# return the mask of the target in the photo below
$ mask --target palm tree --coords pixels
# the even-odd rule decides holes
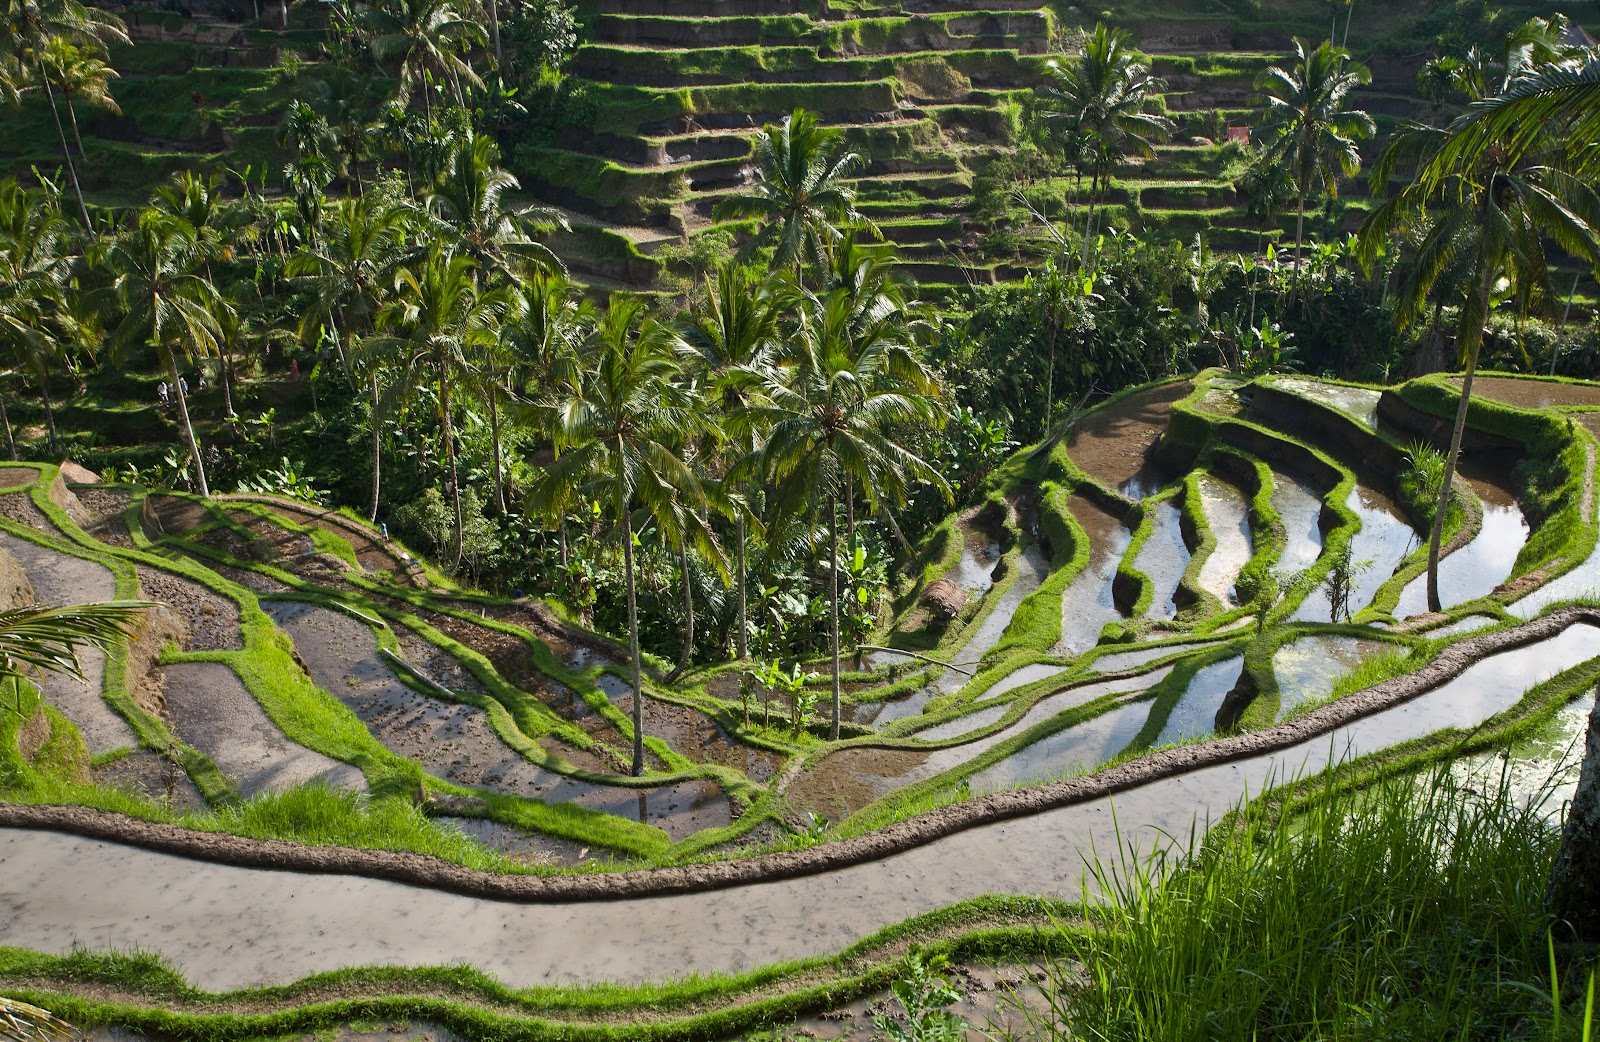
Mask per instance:
[[[356,196],[363,192],[360,165],[367,152],[368,133],[365,116],[370,77],[361,75],[347,68],[337,67],[321,78],[312,81],[309,90],[309,104],[324,121],[329,139],[340,152],[344,174],[353,180]]]
[[[566,221],[556,212],[539,206],[514,210],[505,206],[505,194],[520,187],[514,175],[498,165],[500,156],[492,136],[472,131],[455,145],[447,165],[426,199],[428,209],[458,251],[474,259],[480,278],[492,281],[533,268],[564,273],[566,268],[555,254],[531,236],[537,223],[566,228]]]
[[[308,342],[320,337],[322,328],[332,329],[335,341],[347,345],[346,357],[356,354],[357,337],[371,331],[381,295],[390,284],[397,269],[416,255],[406,242],[412,211],[369,193],[336,203],[325,222],[323,233],[310,248],[290,259],[285,271],[298,287],[309,291],[313,302],[302,314],[299,330],[300,339]],[[377,519],[381,482],[381,406],[379,380],[383,366],[370,357],[365,367],[370,397],[372,433],[372,492],[369,507],[369,521]]]
[[[1164,85],[1138,57],[1129,33],[1099,23],[1085,39],[1082,53],[1065,61],[1050,60],[1045,67],[1049,82],[1038,91],[1045,106],[1043,121],[1087,168],[1091,176],[1088,214],[1085,223],[1085,259],[1094,236],[1094,217],[1113,169],[1129,156],[1153,156],[1152,142],[1166,138],[1175,124],[1161,113],[1150,111]]]
[[[594,354],[577,387],[552,401],[549,414],[560,453],[533,489],[532,502],[546,517],[562,517],[577,496],[606,505],[623,548],[633,699],[633,775],[644,771],[642,672],[634,559],[635,509],[667,530],[681,523],[682,515],[702,515],[707,506],[705,490],[673,447],[712,428],[698,400],[677,381],[679,366],[665,330],[650,320],[644,302],[615,295],[593,338]]]
[[[460,82],[464,78],[475,86],[482,86],[482,81],[462,54],[485,43],[483,28],[451,0],[385,0],[383,4],[366,7],[366,21],[372,34],[371,51],[377,61],[398,64],[398,96],[405,99],[420,86],[426,120],[432,121],[431,96],[435,75],[450,82],[457,105],[465,104]]]
[[[1347,108],[1350,92],[1370,80],[1370,72],[1362,64],[1350,62],[1348,53],[1325,42],[1309,53],[1302,42],[1296,41],[1296,58],[1291,68],[1269,67],[1257,77],[1255,87],[1267,97],[1268,112],[1253,134],[1266,143],[1265,162],[1282,163],[1295,184],[1297,221],[1293,274],[1297,284],[1301,265],[1306,201],[1313,191],[1322,190],[1336,196],[1340,177],[1355,177],[1362,161],[1356,145],[1376,133],[1375,121],[1364,111]]]
[[[177,357],[189,362],[217,353],[219,330],[214,314],[219,296],[211,281],[198,271],[201,254],[194,229],[188,222],[151,208],[141,212],[132,228],[118,238],[105,259],[111,278],[109,292],[122,314],[110,341],[114,354],[139,344],[154,348],[163,362],[170,385],[181,386]],[[176,394],[181,419],[201,495],[210,496],[202,454],[192,424],[185,394]]]
[[[735,193],[718,203],[715,212],[719,219],[753,218],[763,223],[759,233],[746,245],[746,253],[774,246],[773,266],[780,268],[793,264],[798,282],[805,263],[818,270],[826,266],[826,250],[841,238],[841,226],[860,226],[877,235],[875,226],[855,208],[855,191],[845,180],[864,162],[857,152],[839,153],[840,131],[819,126],[814,113],[798,108],[777,127],[767,125],[756,137],[755,153],[760,167],[753,188]]]
[[[752,456],[758,449],[764,434],[752,413],[752,406],[765,401],[761,391],[768,379],[778,333],[778,302],[768,285],[748,269],[725,264],[718,267],[715,280],[708,285],[704,307],[683,317],[678,329],[679,349],[691,379],[719,408],[724,435],[736,458]],[[728,504],[735,521],[736,655],[741,660],[748,658],[747,547],[748,496],[728,496]]]
[[[21,684],[28,674],[61,673],[84,679],[77,655],[80,650],[90,646],[102,648],[125,643],[132,637],[128,627],[146,610],[155,606],[150,602],[126,600],[62,606],[37,606],[0,609],[0,682],[11,689],[14,711],[21,712]]]
[[[52,41],[59,37],[72,44],[104,43],[110,41],[125,43],[129,41],[124,25],[116,16],[87,6],[77,0],[6,0],[0,11],[0,64],[9,64],[18,72],[30,63],[47,98],[68,172],[86,230],[93,231],[71,150],[68,146],[55,95],[55,89],[46,64]]]
[[[1428,596],[1430,610],[1441,610],[1436,578],[1443,528],[1485,326],[1493,305],[1494,288],[1502,276],[1510,280],[1519,309],[1555,298],[1546,250],[1546,238],[1600,270],[1600,196],[1583,169],[1569,169],[1562,161],[1566,146],[1565,135],[1544,136],[1548,152],[1537,150],[1536,139],[1513,138],[1526,146],[1500,147],[1479,144],[1495,119],[1513,108],[1510,102],[1477,104],[1446,131],[1417,126],[1397,137],[1376,167],[1384,175],[1408,158],[1418,163],[1417,179],[1374,211],[1363,224],[1360,245],[1368,261],[1390,235],[1408,231],[1415,246],[1396,295],[1397,311],[1407,318],[1422,313],[1430,296],[1451,285],[1467,286],[1457,314],[1456,346],[1464,375],[1440,499],[1433,518],[1429,547]]]
[[[454,518],[453,567],[460,567],[464,551],[464,525],[453,417],[456,386],[474,372],[473,360],[483,347],[497,339],[499,319],[508,305],[503,293],[479,291],[470,257],[446,255],[435,245],[415,269],[401,268],[396,275],[392,299],[377,312],[377,326],[386,334],[375,338],[372,347],[395,358],[403,391],[416,389],[427,383],[438,388],[438,411],[447,462],[448,487]]]
[[[862,325],[849,291],[838,287],[820,298],[808,295],[801,304],[795,337],[787,344],[786,360],[792,368],[785,379],[772,379],[765,393],[771,402],[751,410],[770,430],[759,456],[760,470],[771,482],[774,526],[823,508],[827,518],[832,686],[831,738],[838,739],[841,713],[837,517],[840,497],[849,482],[859,482],[872,506],[882,499],[902,500],[912,481],[931,482],[950,497],[949,487],[938,473],[896,437],[904,428],[937,424],[940,417],[934,406],[932,378],[917,379],[903,367],[907,359],[895,315]]]
[[[14,180],[0,181],[0,357],[31,371],[40,385],[50,446],[58,444],[50,381],[50,368],[62,359],[70,346],[83,340],[81,327],[67,305],[63,287],[68,274],[67,259],[59,250],[65,224],[53,197],[31,195]],[[5,427],[10,458],[17,459],[8,419],[0,403],[0,424]]]
[[[88,49],[74,45],[62,37],[55,37],[50,42],[46,57],[46,68],[53,81],[67,99],[67,108],[79,157],[87,160],[72,99],[80,99],[92,106],[120,114],[120,109],[109,91],[109,81],[120,74]]]

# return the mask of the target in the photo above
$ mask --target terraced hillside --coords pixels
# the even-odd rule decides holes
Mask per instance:
[[[1058,24],[1051,12],[1028,0],[958,3],[952,0],[845,10],[788,0],[753,3],[662,4],[657,0],[610,0],[585,12],[585,39],[572,65],[573,74],[606,85],[592,132],[575,134],[553,147],[526,146],[518,152],[519,169],[537,193],[614,224],[581,226],[563,252],[580,272],[626,280],[649,268],[600,265],[606,235],[628,239],[617,248],[646,252],[708,228],[716,202],[754,177],[753,134],[801,106],[844,132],[844,143],[867,161],[858,184],[862,208],[901,249],[909,274],[926,283],[944,284],[1009,277],[978,249],[974,231],[964,220],[974,171],[1016,140],[1019,108],[1015,95],[1036,81]]]

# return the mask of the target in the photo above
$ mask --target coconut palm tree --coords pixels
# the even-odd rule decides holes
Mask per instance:
[[[494,281],[535,268],[565,274],[565,266],[553,252],[532,237],[537,224],[566,228],[566,221],[556,212],[544,207],[508,208],[504,196],[520,186],[515,176],[500,166],[498,148],[490,135],[474,131],[456,143],[446,167],[427,196],[427,210],[438,221],[438,229],[452,242],[454,250],[474,259],[480,279]]]
[[[117,239],[104,260],[110,277],[109,296],[121,316],[109,340],[114,355],[136,346],[151,346],[162,360],[170,385],[181,387],[177,359],[192,362],[217,353],[219,332],[214,313],[219,301],[214,285],[201,272],[202,255],[194,228],[186,221],[155,209],[142,210],[133,226]],[[202,453],[191,420],[186,394],[176,395],[181,421],[201,495],[210,496]]]
[[[768,125],[757,135],[755,153],[759,166],[754,186],[731,195],[718,203],[715,212],[719,219],[757,219],[762,228],[746,246],[746,253],[772,247],[774,267],[794,266],[797,282],[806,263],[819,270],[826,266],[826,251],[841,238],[843,226],[866,227],[876,236],[876,227],[855,208],[855,192],[846,179],[864,163],[859,153],[839,151],[840,131],[819,126],[815,114],[799,108],[775,127]]]
[[[634,562],[635,511],[668,529],[680,522],[679,512],[702,516],[707,507],[705,490],[675,449],[713,426],[698,399],[677,380],[681,370],[666,330],[650,320],[644,302],[615,295],[592,337],[592,354],[577,387],[550,402],[549,415],[559,455],[534,486],[530,500],[547,517],[562,517],[577,497],[604,504],[623,550],[629,633],[633,727],[632,773],[638,777],[644,771],[642,671]]]
[[[363,18],[371,34],[371,51],[376,61],[398,65],[397,95],[402,99],[411,96],[420,85],[426,119],[432,121],[431,95],[436,77],[449,83],[457,105],[465,105],[461,79],[481,88],[483,83],[463,54],[485,43],[484,31],[467,10],[450,0],[384,0],[365,9]]]
[[[13,711],[22,712],[21,684],[30,674],[61,673],[84,679],[77,653],[87,647],[103,648],[126,643],[130,638],[129,626],[146,610],[155,606],[150,602],[126,600],[62,606],[36,606],[0,609],[0,684],[11,689]]]
[[[1363,224],[1360,242],[1363,259],[1369,262],[1389,237],[1406,233],[1414,251],[1396,294],[1397,310],[1405,317],[1422,313],[1429,298],[1450,285],[1467,287],[1457,313],[1456,346],[1464,374],[1440,498],[1433,520],[1429,546],[1428,597],[1430,610],[1440,611],[1437,574],[1442,532],[1484,331],[1497,282],[1508,278],[1519,310],[1555,298],[1546,248],[1547,238],[1600,271],[1600,195],[1584,169],[1566,164],[1566,136],[1546,122],[1544,137],[1524,137],[1520,126],[1508,125],[1513,144],[1501,147],[1483,140],[1491,125],[1512,105],[1484,102],[1474,106],[1446,131],[1416,125],[1395,139],[1375,168],[1384,176],[1408,160],[1418,166],[1415,180],[1372,212]],[[1565,130],[1582,112],[1566,112]],[[1537,89],[1523,97],[1539,97]]]
[[[1150,75],[1149,66],[1139,60],[1129,33],[1099,23],[1084,41],[1082,53],[1065,60],[1053,59],[1046,64],[1047,83],[1037,91],[1043,106],[1043,124],[1081,164],[1086,165],[1091,178],[1088,213],[1085,224],[1085,259],[1094,234],[1094,218],[1113,169],[1130,156],[1153,156],[1153,144],[1170,134],[1175,124],[1153,108],[1165,82]]]
[[[859,483],[874,507],[881,499],[901,501],[914,481],[930,482],[951,496],[945,480],[898,438],[905,430],[938,424],[931,379],[916,381],[904,370],[903,327],[894,314],[863,325],[850,292],[838,287],[822,296],[807,295],[800,305],[795,333],[785,346],[786,373],[770,381],[765,393],[770,403],[754,406],[751,413],[770,431],[757,459],[761,473],[769,480],[774,529],[823,510],[827,523],[832,693],[831,738],[838,738],[841,710],[838,583],[838,509],[848,481]]]
[[[109,91],[109,81],[120,74],[87,48],[74,45],[61,36],[50,41],[46,56],[45,68],[53,83],[67,99],[67,109],[79,158],[88,159],[81,137],[73,100],[79,99],[92,106],[119,115],[121,110]]]
[[[763,388],[771,376],[771,365],[778,336],[779,298],[768,284],[749,269],[723,263],[717,270],[714,281],[708,280],[704,306],[679,320],[678,345],[688,376],[719,409],[722,431],[735,460],[752,456],[765,436],[751,409],[764,401]],[[733,495],[734,489],[724,489],[735,523],[736,655],[742,660],[748,657],[747,528],[751,515],[747,502],[751,497],[748,487],[742,495]]]
[[[1267,98],[1268,111],[1252,135],[1265,146],[1264,162],[1282,163],[1295,185],[1297,221],[1293,273],[1297,285],[1302,261],[1304,215],[1308,198],[1319,190],[1336,196],[1340,178],[1355,177],[1362,163],[1357,144],[1373,136],[1377,128],[1369,113],[1348,107],[1350,93],[1358,86],[1370,81],[1370,72],[1362,64],[1350,62],[1348,53],[1325,42],[1309,53],[1302,42],[1296,41],[1294,62],[1288,69],[1274,65],[1257,76],[1255,87]]]
[[[67,141],[46,59],[53,40],[60,38],[71,44],[128,43],[125,25],[114,15],[88,6],[76,0],[6,0],[0,7],[0,65],[10,65],[15,72],[29,67],[46,96],[57,132],[64,160],[86,230],[93,231],[73,157]]]
[[[54,197],[29,193],[14,180],[0,181],[0,358],[31,372],[39,383],[50,446],[58,444],[50,381],[51,368],[62,360],[73,346],[84,342],[83,329],[67,305],[64,289],[69,259],[60,251],[65,225]],[[8,418],[0,404],[0,424],[5,427],[10,458],[17,459]]]
[[[453,567],[460,567],[464,552],[462,501],[454,425],[455,392],[460,384],[475,372],[475,361],[482,348],[497,339],[499,320],[508,307],[508,298],[500,291],[479,291],[472,260],[464,256],[448,256],[435,245],[416,266],[398,269],[390,299],[376,314],[376,325],[384,333],[373,339],[372,348],[395,359],[399,392],[403,397],[427,384],[437,388],[438,413],[446,458],[448,489],[454,517]]]
[[[357,351],[358,339],[371,331],[381,298],[399,267],[415,258],[417,250],[406,242],[414,212],[408,207],[388,202],[371,193],[335,203],[324,224],[323,233],[310,248],[290,259],[285,271],[295,285],[310,292],[313,304],[302,313],[298,334],[307,343],[320,338],[322,328],[332,329],[335,340],[345,345],[347,358],[362,354],[370,398],[372,433],[372,491],[369,506],[369,521],[377,518],[381,485],[381,413],[380,377],[384,367],[374,355]]]

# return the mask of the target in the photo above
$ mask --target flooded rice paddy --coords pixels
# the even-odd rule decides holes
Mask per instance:
[[[1149,505],[1152,517],[1150,534],[1135,556],[1133,566],[1151,581],[1152,593],[1148,614],[1152,618],[1173,618],[1177,611],[1174,595],[1189,563],[1191,553],[1183,535],[1180,507],[1172,498]]]
[[[1528,525],[1513,496],[1502,487],[1478,479],[1470,482],[1482,502],[1483,518],[1481,530],[1472,541],[1440,560],[1438,580],[1441,605],[1446,608],[1487,595],[1510,575],[1518,555],[1528,538]],[[1407,618],[1428,611],[1426,572],[1407,583],[1394,612],[1397,618]]]
[[[1215,547],[1203,562],[1199,576],[1199,585],[1227,606],[1235,606],[1239,603],[1234,588],[1235,579],[1253,555],[1253,543],[1249,520],[1249,505],[1243,490],[1210,474],[1201,474],[1198,480],[1205,515],[1215,541]]]

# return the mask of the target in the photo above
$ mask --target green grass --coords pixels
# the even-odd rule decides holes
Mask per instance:
[[[1460,785],[1445,768],[1391,779],[1352,794],[1314,800],[1299,814],[1276,814],[1270,804],[1242,813],[1207,841],[1178,839],[1179,864],[1114,855],[1094,863],[1091,874],[1105,896],[1087,910],[1087,930],[1065,933],[1073,960],[1052,965],[1049,1013],[1030,1026],[1029,1038],[1157,1038],[1173,1040],[1235,1038],[1390,1038],[1450,1040],[1551,1037],[1549,918],[1542,905],[1542,886],[1553,858],[1555,835],[1538,815],[1517,805],[1506,783],[1485,793]],[[1563,994],[1581,994],[1568,973]]]

